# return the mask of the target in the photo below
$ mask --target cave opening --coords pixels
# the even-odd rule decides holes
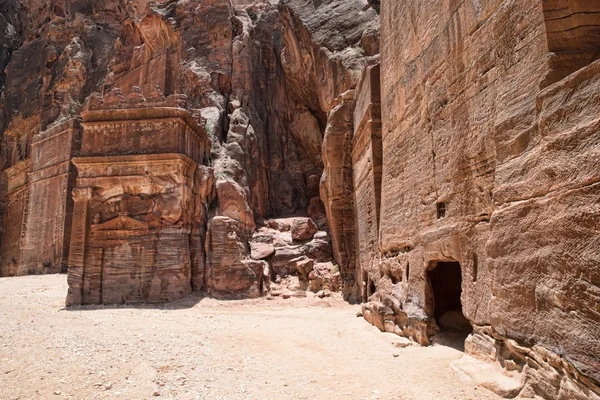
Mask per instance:
[[[55,5],[53,10],[55,15],[62,18],[66,17],[66,15],[64,11],[59,5]]]
[[[431,292],[428,297],[430,300],[429,312],[434,318],[440,330],[440,334],[436,335],[439,343],[448,345],[462,349],[464,349],[464,341],[468,335],[472,332],[472,327],[469,320],[464,315],[461,299],[462,289],[462,273],[460,263],[455,261],[451,262],[434,262],[426,274]]]
[[[441,219],[445,218],[446,214],[446,203],[444,202],[440,202],[436,204],[437,218],[437,219]]]
[[[369,284],[369,285],[368,298],[376,292],[376,287],[375,283],[371,280]]]
[[[387,275],[393,285],[395,285],[402,281],[402,276],[401,274],[399,278],[394,275],[391,271],[388,271]]]
[[[362,292],[361,296],[362,298],[362,302],[365,303],[368,301],[368,281],[369,281],[368,277],[368,273],[365,271],[363,271],[362,282]]]

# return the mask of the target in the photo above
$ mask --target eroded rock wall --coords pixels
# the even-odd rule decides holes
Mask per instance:
[[[354,136],[352,150],[352,166],[354,194],[355,226],[356,224],[355,238],[357,250],[356,262],[358,266],[356,273],[357,284],[360,295],[361,301],[366,302],[369,296],[369,272],[376,261],[375,257],[378,253],[380,213],[381,207],[382,152],[381,133],[381,104],[380,81],[380,66],[376,65],[366,68],[356,90],[356,101],[353,118],[354,122]],[[401,268],[397,268],[392,276],[397,281],[402,279],[404,274]]]
[[[323,133],[322,157],[324,170],[320,185],[321,199],[325,207],[328,223],[331,233],[334,257],[341,270],[345,295],[347,299],[355,300],[359,299],[356,275],[355,227],[352,170],[352,143],[354,135],[354,121],[353,117],[355,89],[366,66],[378,63],[379,41],[379,18],[375,10],[362,0],[317,2],[288,0],[281,3],[279,8],[283,25],[283,39],[285,46],[282,56],[288,90],[316,118]]]
[[[579,0],[381,1],[373,0],[218,0],[196,1],[68,0],[0,2],[1,167],[0,202],[3,217],[0,275],[57,272],[69,261],[69,304],[175,300],[195,289],[223,298],[258,297],[275,288],[343,290],[347,300],[364,300],[364,317],[383,330],[405,335],[425,345],[447,325],[473,329],[464,347],[471,356],[496,362],[523,379],[508,391],[511,397],[595,398],[600,380],[598,236],[598,113],[600,9],[594,2]]]
[[[598,73],[594,55],[598,50],[581,31],[594,35],[597,13],[579,2],[523,1],[442,2],[434,5],[416,1],[381,3],[382,29],[381,59],[383,171],[378,249],[361,266],[370,302],[364,307],[365,317],[383,329],[405,335],[426,344],[445,322],[437,313],[440,307],[452,307],[451,290],[438,292],[440,274],[459,267],[460,297],[458,308],[476,330],[467,341],[467,353],[500,362],[508,370],[518,370],[524,377],[512,396],[554,398],[597,398],[600,353],[597,303],[598,245],[597,219],[598,141],[596,96]],[[558,26],[571,26],[577,34],[560,36]],[[397,26],[404,27],[402,36],[397,34]]]
[[[2,104],[4,141],[2,146],[3,180],[0,190],[4,203],[4,226],[10,225],[4,241],[2,275],[55,271],[67,256],[68,240],[57,239],[69,235],[72,201],[70,194],[78,171],[68,158],[64,160],[43,140],[66,121],[78,121],[85,102],[100,102],[109,109],[122,103],[151,104],[173,94],[185,95],[185,106],[192,118],[203,127],[211,141],[211,153],[205,162],[214,169],[214,186],[204,198],[211,199],[198,218],[203,220],[188,233],[197,239],[191,242],[193,288],[209,290],[205,281],[208,270],[225,274],[230,266],[226,258],[213,257],[214,249],[206,246],[205,235],[212,217],[226,217],[236,222],[219,227],[231,232],[238,230],[246,247],[254,231],[271,218],[308,217],[331,239],[320,251],[334,256],[332,270],[341,269],[347,291],[355,293],[351,163],[351,146],[346,145],[343,156],[330,149],[325,164],[322,150],[326,131],[343,136],[346,143],[352,143],[352,92],[365,66],[378,61],[379,37],[379,16],[364,0],[315,2],[299,0],[281,2],[212,0],[208,1],[50,1],[29,0],[16,6],[0,4],[5,9],[6,34],[0,38],[6,50],[0,61],[8,64]],[[119,128],[92,128],[86,120],[87,141],[82,150],[88,157],[104,157],[116,155],[169,154],[178,146],[168,140],[171,124],[148,115],[126,124],[126,113],[109,111],[102,119],[129,127],[140,135],[128,136]],[[68,194],[49,205],[38,202],[38,191],[50,190],[30,179],[66,173],[52,163],[37,166],[39,160],[58,158],[71,175],[60,175],[61,189],[51,195]],[[27,232],[30,222],[42,218],[50,222],[42,238]],[[45,248],[37,257],[23,255],[36,246]],[[340,113],[333,112],[344,102],[345,123],[340,126]],[[214,231],[209,245],[216,248],[221,235]],[[344,172],[342,180],[329,178],[333,170]],[[321,178],[326,168],[326,192],[321,193]],[[150,130],[156,133],[152,143],[143,138]],[[239,261],[252,260],[250,254],[240,253]],[[115,183],[121,179],[114,171],[109,174]],[[69,158],[79,155],[75,147]]]
[[[212,172],[204,165],[210,152],[210,143],[204,130],[186,109],[185,95],[145,97],[140,88],[135,88],[126,98],[115,88],[103,98],[98,92],[89,97],[81,112],[82,119],[81,150],[79,156],[71,159],[77,170],[76,186],[73,190],[73,218],[70,242],[67,305],[176,301],[189,294],[198,276],[204,273],[205,268],[201,242],[204,237],[202,229],[206,222],[207,206],[212,199]]]

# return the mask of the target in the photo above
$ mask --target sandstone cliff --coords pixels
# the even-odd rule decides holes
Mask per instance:
[[[0,250],[0,276],[69,271],[69,304],[174,301],[197,289],[222,298],[245,298],[290,293],[342,291],[347,300],[362,301],[364,318],[384,331],[396,333],[426,346],[449,332],[463,342],[467,356],[455,366],[476,378],[479,360],[500,365],[505,385],[485,381],[483,385],[510,398],[584,399],[600,397],[599,233],[598,90],[600,75],[600,5],[576,0],[386,1],[368,0],[104,0],[0,1],[1,176],[2,246]]]
[[[359,244],[375,237],[379,244],[361,257],[366,317],[382,329],[411,337],[426,344],[435,332],[454,329],[467,318],[474,331],[466,340],[466,352],[475,358],[499,361],[514,385],[505,387],[485,383],[507,397],[597,398],[599,373],[598,258],[598,160],[597,99],[598,42],[590,43],[599,32],[598,5],[582,1],[519,1],[443,2],[434,6],[418,1],[382,2],[381,85],[383,167],[378,238],[365,229],[359,232]],[[462,368],[476,376],[477,372],[463,363]],[[405,27],[399,37],[397,26]],[[367,209],[361,204],[358,215]]]
[[[73,207],[70,191],[77,185],[75,167],[60,173],[52,185],[37,189],[42,184],[30,181],[31,172],[41,176],[55,175],[58,161],[40,162],[57,151],[39,138],[65,135],[58,125],[80,117],[83,104],[94,91],[101,95],[94,101],[118,103],[121,95],[128,101],[154,108],[161,96],[185,95],[185,108],[204,130],[212,145],[206,165],[214,170],[214,201],[205,196],[209,203],[196,242],[189,245],[200,258],[194,262],[193,287],[206,290],[206,271],[230,267],[213,256],[213,249],[221,245],[213,239],[228,233],[243,232],[245,251],[236,256],[239,262],[250,259],[249,242],[254,231],[269,218],[310,216],[328,236],[334,260],[314,259],[339,264],[348,297],[356,298],[350,146],[341,153],[322,154],[323,142],[333,143],[328,137],[339,136],[350,142],[353,134],[351,126],[329,121],[342,101],[351,104],[353,90],[365,66],[377,62],[379,49],[379,19],[375,10],[360,0],[313,2],[296,0],[279,2],[214,0],[198,2],[160,1],[63,1],[41,2],[32,0],[14,5],[4,5],[5,45],[6,80],[2,97],[3,129],[2,163],[6,172],[2,198],[7,203],[3,226],[10,226],[3,238],[2,275],[65,271],[68,263]],[[70,132],[73,144],[60,160],[86,153],[87,124]],[[53,221],[32,239],[29,222],[41,218]],[[56,197],[52,206],[45,207],[30,195],[37,198],[42,189]],[[93,156],[125,155],[116,142]],[[139,142],[138,154],[145,154],[159,145]],[[209,219],[220,216],[232,219],[230,224],[209,224]],[[204,242],[207,229],[225,229],[222,233],[210,232],[212,246]],[[144,131],[160,130],[159,125],[147,123]],[[34,259],[26,254],[48,248]],[[106,124],[104,134],[118,138]],[[139,112],[121,118],[144,118]],[[224,287],[223,296],[232,294]]]

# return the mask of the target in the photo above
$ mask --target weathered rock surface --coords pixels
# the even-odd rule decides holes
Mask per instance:
[[[74,118],[36,135],[32,138],[31,153],[29,200],[27,218],[24,224],[24,237],[22,245],[22,259],[21,266],[29,273],[50,273],[67,272],[73,208],[71,193],[74,187],[75,173],[70,167],[71,158],[78,156],[80,151],[82,130],[80,122]]]
[[[352,150],[353,128],[352,113],[354,92],[346,92],[343,96],[342,103],[331,111],[325,134],[323,149],[323,156],[325,168],[321,183],[321,197],[327,211],[327,219],[331,232],[333,243],[334,258],[338,264],[344,266],[342,271],[345,293],[351,298],[356,295],[355,263],[354,206],[354,189],[352,175]]]
[[[177,301],[191,292],[192,275],[199,274],[204,254],[195,250],[203,238],[202,227],[210,197],[212,183],[203,164],[210,150],[210,144],[205,132],[184,108],[185,96],[172,95],[161,100],[150,97],[146,99],[139,88],[134,89],[127,102],[116,87],[107,96],[91,95],[83,106],[80,156],[71,160],[77,169],[76,185],[74,189],[68,276],[69,286],[67,305]],[[66,215],[51,211],[47,213],[63,221]],[[62,204],[66,204],[64,192],[59,192]],[[46,149],[41,148],[40,153],[43,161]],[[30,202],[29,211],[34,211]]]
[[[269,266],[267,262],[260,260],[253,260],[249,258],[245,228],[237,221],[227,217],[218,216],[211,219],[207,235],[206,248],[207,255],[206,286],[208,294],[217,298],[256,298],[267,292],[270,279]]]
[[[351,159],[353,130],[350,116],[353,111],[353,91],[363,70],[368,65],[377,63],[379,46],[379,19],[375,10],[359,0],[311,2],[307,1],[287,0],[280,3],[279,10],[281,16],[284,47],[281,60],[285,73],[287,87],[297,101],[309,109],[318,121],[323,133],[322,161],[324,168],[319,191],[331,234],[335,261],[340,266],[343,277],[345,296],[350,299],[357,299],[357,289],[355,276],[354,225]],[[320,203],[311,199],[309,208],[311,217],[322,227],[323,221]]]
[[[1,151],[0,207],[2,218],[0,276],[69,271],[68,304],[172,301],[198,289],[218,298],[249,298],[273,293],[290,298],[343,290],[346,300],[363,301],[362,316],[380,329],[426,345],[448,332],[462,340],[469,357],[455,367],[479,380],[478,361],[493,363],[503,376],[481,384],[508,397],[559,399],[599,398],[600,388],[599,201],[600,6],[589,0],[491,0],[447,2],[355,0],[57,1],[0,2],[0,109]]]
[[[314,267],[314,261],[305,256],[301,256],[290,261],[289,263],[289,267],[295,269],[300,276],[305,280],[308,278],[309,273],[313,271]]]
[[[325,285],[329,289],[336,291],[341,289],[339,282],[339,268],[331,263],[333,259],[330,235],[324,231],[318,231],[305,236],[304,241],[293,237],[293,227],[301,228],[299,232],[304,232],[307,227],[317,228],[305,217],[290,217],[290,218],[266,220],[251,237],[250,242],[251,255],[253,259],[262,259],[268,263],[271,273],[271,277],[277,284],[276,292],[283,290],[319,292]],[[320,275],[313,273],[316,269],[322,271]]]
[[[382,3],[381,61],[382,169],[379,207],[373,156],[374,133],[365,141],[364,123],[376,119],[361,117],[362,124],[355,124],[354,177],[361,280],[364,317],[385,332],[396,332],[425,345],[440,332],[463,329],[459,312],[469,320],[474,332],[466,341],[467,354],[500,364],[519,384],[487,385],[512,398],[597,398],[599,390],[599,315],[594,311],[597,298],[598,243],[599,233],[590,227],[598,225],[598,167],[597,125],[598,45],[591,43],[599,31],[598,7],[586,1],[533,1],[497,1],[467,2],[446,7],[414,1]],[[365,85],[357,87],[355,114],[363,109]],[[398,36],[398,25],[407,31]]]
[[[271,244],[262,243],[258,242],[251,242],[251,257],[254,259],[259,260],[267,258],[275,253],[275,247]]]
[[[312,239],[315,233],[319,230],[311,218],[295,218],[291,227],[291,231],[292,239],[298,241],[303,241]]]
[[[362,301],[366,302],[370,294],[367,286],[370,267],[374,261],[374,257],[378,252],[378,247],[381,200],[382,155],[381,132],[381,116],[380,67],[378,65],[366,68],[356,90],[356,103],[353,116],[354,128],[354,133],[352,153],[352,170],[354,190],[354,203],[356,230],[356,241],[358,248],[356,258],[362,268],[358,269],[356,278],[359,293]],[[397,281],[402,280],[402,271],[396,268],[394,276]]]
[[[205,234],[209,218],[222,215],[237,222],[246,235],[246,246],[256,227],[256,220],[287,215],[310,216],[320,230],[328,231],[326,209],[320,197],[319,183],[324,167],[321,150],[328,115],[340,94],[353,87],[364,65],[377,61],[379,17],[361,1],[327,1],[320,5],[293,0],[280,3],[214,0],[200,2],[148,1],[125,2],[113,0],[93,4],[86,2],[43,2],[32,0],[17,4],[0,3],[2,14],[0,40],[4,47],[0,62],[7,75],[0,76],[3,87],[1,127],[4,135],[1,163],[6,172],[1,190],[3,216],[2,275],[53,272],[66,269],[71,237],[72,192],[78,172],[71,160],[79,155],[77,131],[73,131],[73,145],[58,157],[61,169],[51,161],[38,165],[37,157],[55,157],[54,150],[41,132],[54,132],[65,120],[77,121],[82,112],[88,114],[86,124],[105,122],[128,125],[136,135],[117,132],[106,135],[90,126],[83,154],[93,157],[180,153],[188,155],[197,144],[177,144],[161,121],[123,124],[131,113],[126,109],[137,109],[139,121],[155,119],[154,111],[140,111],[166,101],[166,107],[187,108],[190,117],[204,129],[211,141],[210,154],[204,154],[216,173],[203,181],[202,209],[190,231],[191,285],[196,289],[208,289],[205,280]],[[256,259],[277,258],[287,260],[302,255],[324,263],[333,259],[329,238],[310,240],[316,228],[310,223],[294,236],[299,249],[279,249],[279,256],[267,246],[253,252]],[[27,230],[27,226],[41,218],[49,223],[40,230]],[[149,131],[155,131],[154,144],[144,138]],[[38,200],[46,193],[54,199],[47,204]],[[174,221],[179,214],[175,209],[167,219]],[[132,207],[150,208],[146,203],[137,202]],[[167,215],[170,203],[161,204]],[[278,237],[275,242],[287,242],[288,238]],[[99,107],[112,109],[101,114]],[[125,134],[123,144],[116,139]],[[127,295],[118,301],[129,301]]]

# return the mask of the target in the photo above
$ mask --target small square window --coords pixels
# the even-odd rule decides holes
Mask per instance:
[[[441,219],[445,218],[446,214],[447,207],[445,202],[440,202],[436,204],[437,214],[437,219]]]

